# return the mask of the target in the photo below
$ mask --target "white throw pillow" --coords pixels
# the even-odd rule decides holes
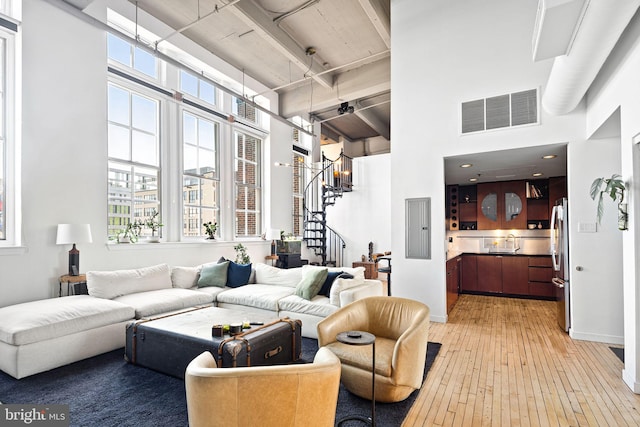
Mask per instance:
[[[167,264],[160,264],[154,266],[130,270],[102,271],[88,271],[86,274],[88,292],[91,296],[108,299],[112,299],[116,297],[134,293],[156,290],[172,288],[170,268]]]
[[[188,289],[196,286],[201,268],[201,266],[193,267],[183,267],[177,266],[171,268],[171,276],[172,286],[175,288],[183,288]]]
[[[255,283],[259,284],[263,284],[284,286],[293,287],[295,288],[302,278],[302,268],[282,269],[274,267],[261,263],[253,264],[255,271]]]

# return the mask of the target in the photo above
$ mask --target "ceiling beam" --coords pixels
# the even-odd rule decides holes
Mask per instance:
[[[389,49],[391,48],[390,33],[390,12],[388,8],[389,4],[389,1],[379,0],[359,0],[361,6],[385,44]]]
[[[333,83],[330,75],[323,74],[319,76],[314,75],[320,73],[325,70],[310,56],[283,30],[252,1],[240,1],[232,6],[230,9],[235,15],[283,54],[296,66],[308,74],[324,88],[331,88]]]
[[[368,125],[379,134],[386,139],[390,141],[390,124],[381,119],[370,109],[366,109],[358,110],[361,108],[366,107],[357,102],[355,114],[359,117]]]
[[[310,83],[282,93],[279,98],[280,106],[280,114],[284,117],[292,117],[298,115],[305,117],[309,113],[329,108],[341,103],[355,100],[390,91],[390,57],[385,58],[340,74],[336,78],[333,89],[323,88],[316,84]],[[311,84],[313,84],[313,92],[310,88]]]

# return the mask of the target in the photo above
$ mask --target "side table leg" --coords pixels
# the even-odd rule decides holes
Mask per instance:
[[[59,295],[57,296],[61,297],[62,296],[61,289],[62,283],[63,282],[59,281]]]

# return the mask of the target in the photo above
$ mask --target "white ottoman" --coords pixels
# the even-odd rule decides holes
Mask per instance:
[[[0,369],[10,375],[18,379],[123,347],[125,342],[125,328],[127,323],[134,318],[135,313],[132,307],[107,299],[97,298],[87,295],[77,295],[29,302],[0,308]]]

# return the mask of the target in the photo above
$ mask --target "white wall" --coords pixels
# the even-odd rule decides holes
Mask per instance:
[[[345,240],[346,245],[344,257],[344,265],[349,266],[355,261],[360,261],[362,255],[368,256],[368,248],[369,242],[373,242],[373,252],[383,252],[391,250],[391,243],[390,226],[392,222],[390,200],[388,196],[391,192],[390,159],[390,154],[383,154],[374,156],[360,157],[353,160],[353,191],[344,193],[342,198],[336,201],[336,205],[327,207],[327,219],[328,225],[337,231]]]
[[[159,245],[107,245],[107,213],[106,90],[107,86],[106,37],[104,33],[44,1],[25,1],[23,15],[23,150],[22,164],[23,236],[26,254],[9,255],[0,251],[0,306],[54,296],[58,290],[57,278],[67,272],[68,246],[55,244],[57,223],[91,223],[94,243],[79,244],[82,271],[105,269],[130,268],[165,262],[171,265],[194,265],[215,260],[222,256],[234,258],[233,242],[179,244],[166,242]],[[276,172],[266,174],[275,201],[265,214],[276,226],[291,217],[290,174]],[[272,142],[266,145],[266,167],[270,168],[269,159],[286,151],[288,160],[291,155],[291,131],[285,126],[272,124]],[[254,262],[263,262],[270,249],[267,241],[244,242]]]
[[[584,116],[582,110],[564,117],[553,117],[542,112],[539,125],[460,136],[458,123],[460,102],[544,86],[551,65],[549,61],[532,64],[530,51],[531,39],[537,6],[536,2],[497,0],[478,2],[470,0],[453,2],[448,1],[392,0],[392,100],[391,207],[391,218],[404,218],[404,199],[415,197],[432,197],[432,260],[404,259],[404,220],[392,221],[392,250],[394,254],[394,286],[396,295],[418,299],[430,306],[432,320],[446,322],[445,270],[445,191],[443,159],[447,156],[580,140],[584,139]]]
[[[640,17],[637,12],[632,20],[589,91],[587,98],[587,131],[589,136],[600,128],[616,111],[620,111],[619,139],[620,167],[618,171],[628,185],[627,200],[629,204],[629,231],[620,232],[622,241],[622,274],[623,288],[625,365],[622,377],[627,384],[635,393],[640,393],[640,331],[638,319],[640,312],[640,266],[638,262],[638,255],[640,243],[640,234],[637,229],[640,222],[640,187],[637,183],[640,172],[640,124],[640,88],[637,82],[640,71]]]
[[[617,228],[617,207],[607,196],[602,224],[597,227],[597,233],[589,233],[579,232],[579,223],[596,223],[596,203],[590,197],[590,186],[596,177],[609,177],[614,173],[620,173],[620,144],[618,138],[570,143],[568,147],[569,231],[570,252],[569,256],[570,262],[571,326],[570,334],[572,338],[622,344],[624,332],[623,325],[622,248],[622,234]]]

